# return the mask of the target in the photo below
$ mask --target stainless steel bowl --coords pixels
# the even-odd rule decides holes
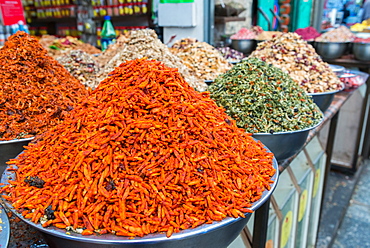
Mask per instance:
[[[355,42],[354,44],[353,42],[353,52],[354,56],[357,60],[366,61],[370,61],[370,43],[359,43]]]
[[[251,136],[261,141],[265,146],[269,148],[274,155],[278,162],[281,162],[289,158],[301,150],[307,139],[310,130],[314,129],[320,125],[322,121],[316,125],[302,130],[283,132],[279,132],[271,134],[272,133],[255,133]]]
[[[0,205],[0,247],[7,247],[9,242],[10,234],[10,227],[9,220],[4,208],[3,208],[1,204]]]
[[[0,141],[0,175],[1,175],[7,166],[6,162],[13,158],[15,158],[20,152],[24,150],[24,148],[23,147],[27,145],[33,138],[32,136],[32,138],[18,139],[6,141]]]
[[[331,68],[333,72],[338,73],[339,73],[345,70],[345,68],[346,67],[337,65],[329,64],[330,69]]]
[[[253,39],[246,39],[240,40],[232,39],[231,44],[231,48],[232,48],[243,53],[248,55],[249,54],[255,50],[257,42]]]
[[[338,58],[345,54],[349,47],[349,42],[321,42],[315,41],[314,43],[314,47],[316,51],[324,60],[327,59],[327,60],[334,59]]]
[[[334,98],[335,94],[343,90],[344,89],[341,89],[339,90],[327,92],[313,93],[306,93],[310,96],[311,96],[314,102],[319,107],[322,112],[325,112],[328,108],[332,102]]]
[[[85,236],[74,233],[66,234],[65,230],[60,229],[53,227],[43,228],[40,224],[36,224],[25,218],[15,210],[9,202],[4,199],[5,206],[24,222],[37,229],[42,233],[45,240],[50,248],[92,248],[105,248],[107,247],[114,248],[118,247],[123,248],[141,247],[139,248],[189,248],[193,247],[212,248],[223,248],[228,246],[240,233],[247,223],[251,216],[251,213],[247,213],[244,218],[233,218],[229,217],[219,222],[215,222],[212,224],[205,224],[193,229],[184,230],[178,233],[175,233],[168,239],[165,234],[153,234],[140,238],[136,238],[122,237],[109,234],[97,236],[98,235]],[[265,190],[259,200],[253,203],[251,210],[255,211],[271,196],[277,184],[278,178],[278,163],[274,157],[273,164],[276,172],[272,178],[273,182],[269,191]],[[8,179],[15,176],[15,172],[6,170],[3,174],[1,179],[1,183],[8,184]]]

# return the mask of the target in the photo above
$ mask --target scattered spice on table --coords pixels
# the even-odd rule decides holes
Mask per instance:
[[[97,62],[93,58],[93,56],[83,51],[79,50],[71,50],[60,56],[55,59],[61,64],[68,70],[70,74],[80,81],[85,86],[90,88],[95,89],[97,85],[97,81],[95,79],[96,75],[100,72],[100,67]]]
[[[206,91],[207,86],[202,79],[191,73],[186,65],[184,65],[183,61],[171,52],[168,47],[159,40],[154,30],[148,29],[144,29],[140,30],[135,30],[130,32],[119,41],[120,46],[114,46],[117,52],[106,64],[99,62],[103,67],[96,80],[100,82],[105,79],[114,68],[127,60],[131,60],[145,57],[149,59],[154,59],[162,62],[169,67],[178,69],[188,83],[194,88],[199,91]],[[112,54],[113,47],[108,54]],[[102,58],[104,59],[105,55],[103,53]],[[97,60],[100,61],[100,55]]]
[[[330,30],[320,35],[319,37],[315,38],[315,41],[324,42],[352,42],[355,38],[356,36],[352,33],[350,29],[345,26],[341,25],[340,27]]]
[[[47,129],[61,122],[69,111],[74,108],[79,98],[83,98],[87,95],[87,91],[81,83],[68,73],[66,69],[55,60],[47,55],[47,51],[40,45],[36,39],[23,32],[18,32],[7,39],[3,48],[0,49],[0,140],[9,140],[30,137],[43,132]]]
[[[299,85],[291,79],[291,77],[280,69],[256,58],[249,58],[241,61],[226,73],[219,76],[209,88],[211,94],[211,98],[215,100],[218,105],[225,108],[227,114],[236,120],[237,126],[246,129],[247,132],[256,133],[270,133],[300,130],[314,126],[322,120],[322,114],[318,107]]]
[[[182,59],[183,63],[189,68],[190,72],[203,80],[213,80],[220,74],[225,72],[231,68],[230,63],[220,54],[216,48],[205,42],[194,42],[182,49],[171,49],[172,52],[177,56]]]
[[[283,33],[275,37],[271,40],[259,43],[256,48],[249,57],[256,57],[281,69],[286,72],[303,88],[309,93],[326,92],[341,90],[343,86],[336,74],[333,72],[328,63],[324,62],[316,52],[314,48],[301,38],[298,34],[292,32],[290,33]]]
[[[230,217],[244,217],[252,203],[260,198],[264,190],[269,189],[275,170],[272,165],[273,154],[265,149],[264,145],[236,126],[234,121],[210,98],[208,92],[201,93],[196,91],[186,83],[176,69],[170,68],[157,61],[138,59],[121,64],[79,105],[75,108],[64,122],[40,136],[36,142],[29,145],[23,153],[9,162],[14,168],[17,177],[2,189],[3,197],[27,218],[46,227],[51,225],[82,233],[82,235],[111,233],[124,236],[142,236],[152,233],[165,232],[168,237],[175,232]],[[31,187],[32,180],[36,185]]]

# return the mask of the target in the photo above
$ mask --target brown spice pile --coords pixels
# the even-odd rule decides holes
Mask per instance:
[[[290,32],[292,33],[282,33],[269,40],[259,43],[255,51],[253,51],[249,57],[256,57],[281,69],[290,75],[294,81],[298,83],[301,87],[305,89],[307,93],[327,92],[341,90],[343,86],[335,73],[330,68],[328,63],[324,62],[312,46],[302,39],[300,35]]]
[[[220,54],[216,48],[205,42],[192,42],[181,48],[177,48],[171,49],[172,52],[180,58],[181,58],[183,62],[189,69],[192,73],[203,80],[213,80],[220,74],[224,73],[231,68],[231,64]]]
[[[32,143],[18,158],[10,161],[18,167],[15,181],[3,188],[5,198],[26,217],[37,223],[41,221],[44,227],[51,225],[80,232],[84,235],[111,233],[123,236],[143,236],[151,233],[166,232],[168,237],[175,232],[231,217],[244,217],[252,203],[260,198],[265,189],[270,189],[271,177],[276,172],[272,165],[273,154],[266,151],[263,145],[237,126],[214,101],[209,98],[209,93],[199,93],[186,83],[176,69],[170,68],[157,61],[138,59],[120,65],[79,105],[75,108],[64,122],[40,136],[37,143]]]
[[[64,119],[65,113],[73,109],[79,98],[87,96],[87,91],[82,84],[68,73],[65,68],[52,58],[47,55],[47,51],[40,45],[36,39],[23,32],[18,32],[11,36],[0,51],[0,140],[9,140],[34,136],[59,123]]]
[[[114,56],[110,58],[109,62],[105,63],[100,62],[100,56],[98,57],[98,61],[101,65],[105,65],[97,79],[98,83],[106,78],[111,71],[122,63],[128,60],[132,60],[145,57],[163,62],[167,66],[173,68],[178,68],[179,71],[188,83],[194,88],[199,91],[205,91],[207,87],[203,80],[190,73],[188,67],[183,64],[182,60],[169,51],[169,48],[159,40],[154,30],[148,29],[143,29],[141,30],[135,30],[130,32],[127,37],[119,38],[118,44],[114,46],[106,53],[112,56],[115,48],[117,53]],[[107,56],[103,54],[101,59],[106,60]]]

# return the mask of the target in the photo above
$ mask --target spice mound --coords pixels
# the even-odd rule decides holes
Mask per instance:
[[[171,49],[172,52],[182,59],[183,63],[188,67],[190,71],[203,80],[213,80],[220,74],[225,72],[231,68],[231,66],[225,58],[220,54],[216,48],[205,42],[195,42],[186,46],[182,49]]]
[[[295,29],[295,33],[299,34],[302,38],[303,39],[307,41],[313,41],[313,40],[321,35],[314,27],[307,27],[305,28],[300,28],[296,30]]]
[[[47,51],[40,45],[36,39],[28,35],[24,32],[18,32],[11,36],[0,51],[0,140],[9,140],[30,137],[43,132],[47,129],[61,122],[69,111],[74,108],[78,99],[87,96],[87,91],[81,83],[68,73],[66,69],[55,60],[47,55]]]
[[[227,217],[244,217],[252,203],[260,198],[264,190],[270,189],[271,177],[276,172],[272,165],[273,154],[265,149],[262,143],[256,141],[242,129],[238,128],[233,120],[210,98],[208,92],[199,93],[186,83],[176,69],[170,68],[157,61],[138,59],[121,64],[83,102],[72,111],[68,119],[40,137],[37,142],[29,145],[24,153],[9,162],[17,166],[15,181],[3,188],[4,196],[25,217],[46,227],[50,225],[80,232],[84,235],[96,233],[111,233],[124,236],[142,236],[152,233],[165,232],[169,237],[174,232],[221,220]]]
[[[79,50],[71,50],[64,53],[64,55],[57,57],[57,61],[65,67],[71,74],[73,76],[81,82],[85,86],[93,89],[96,87],[95,82],[95,78],[97,74],[100,70],[99,64],[95,61],[91,55],[83,51]]]
[[[224,107],[228,115],[235,119],[238,127],[244,128],[247,132],[256,133],[270,133],[300,130],[311,127],[319,123],[322,119],[322,114],[318,107],[299,85],[292,80],[290,76],[279,69],[256,58],[250,58],[243,60],[226,73],[219,76],[209,88],[211,94],[211,98],[215,100],[219,106]]]
[[[324,62],[316,52],[314,48],[305,41],[297,34],[292,32],[293,33],[283,33],[275,37],[271,40],[259,43],[255,51],[253,51],[249,57],[256,57],[281,69],[286,72],[303,88],[309,93],[328,92],[340,90],[344,87],[343,86],[336,74],[333,72],[328,63]]]
[[[351,31],[350,29],[342,25],[342,26],[339,27],[331,30],[325,33],[324,33],[315,39],[315,41],[324,42],[352,42],[356,37]]]
[[[178,68],[179,71],[190,85],[198,91],[205,91],[207,87],[203,80],[190,73],[188,67],[183,63],[181,59],[176,56],[170,51],[168,47],[159,40],[154,30],[148,29],[144,29],[140,30],[135,30],[130,32],[127,37],[123,36],[117,40],[118,44],[116,45],[112,45],[112,48],[108,48],[107,53],[98,57],[98,62],[100,58],[106,61],[106,56],[111,55],[109,61],[105,63],[100,63],[101,65],[105,65],[98,78],[97,77],[96,85],[106,78],[111,71],[116,67],[127,60],[131,60],[145,57],[163,62],[167,66],[173,68]]]

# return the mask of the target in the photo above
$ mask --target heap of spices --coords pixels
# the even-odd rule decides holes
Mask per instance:
[[[177,49],[179,50],[184,49],[191,44],[196,43],[194,42],[198,42],[198,40],[194,38],[185,38],[175,41],[171,47],[171,51],[175,50],[173,49]]]
[[[320,35],[319,37],[315,38],[315,41],[326,42],[352,42],[356,37],[351,31],[350,29],[345,26],[341,25],[340,27],[333,29],[327,32]]]
[[[246,28],[241,28],[238,32],[232,35],[231,35],[230,39],[234,39],[238,40],[243,39],[255,39],[256,37],[256,33],[253,31]]]
[[[29,145],[23,153],[8,163],[15,165],[16,179],[2,188],[3,196],[26,218],[36,223],[41,222],[44,227],[51,225],[79,232],[85,235],[111,233],[124,236],[142,236],[152,233],[165,232],[169,237],[174,232],[221,220],[227,217],[244,217],[252,203],[260,198],[264,190],[269,189],[275,170],[272,165],[273,154],[265,149],[262,143],[255,140],[242,129],[238,128],[233,120],[209,97],[209,93],[199,93],[186,83],[176,69],[170,68],[157,61],[138,59],[121,64],[79,105],[75,108],[64,122],[40,136],[37,142]],[[36,177],[38,182],[43,182],[42,187],[31,186],[29,180]]]
[[[228,115],[235,119],[238,127],[244,128],[247,132],[256,133],[270,133],[300,130],[311,127],[319,123],[322,119],[322,114],[318,107],[299,85],[291,79],[291,77],[280,69],[256,58],[249,58],[241,61],[226,73],[219,76],[209,88],[211,94],[211,98],[215,100],[219,106],[224,107]]]
[[[274,38],[274,37],[279,35],[283,33],[282,32],[276,31],[263,31],[261,32],[257,35],[256,40],[270,40]]]
[[[81,83],[87,87],[94,89],[97,87],[95,77],[100,72],[100,67],[90,54],[80,50],[70,50],[63,55],[55,59],[61,64],[68,70],[70,74],[80,81]]]
[[[191,74],[187,66],[183,64],[182,60],[169,51],[169,48],[159,40],[154,30],[148,29],[144,29],[138,30],[131,31],[127,37],[121,39],[120,42],[121,46],[117,50],[119,51],[105,64],[100,63],[101,65],[105,65],[102,69],[97,79],[98,83],[106,78],[113,69],[121,64],[121,63],[126,61],[145,57],[163,62],[167,66],[173,68],[178,68],[179,71],[188,83],[194,88],[199,91],[205,91],[207,87],[203,80]]]
[[[231,62],[235,61],[239,61],[244,58],[244,54],[243,53],[233,49],[229,47],[220,47],[216,49],[221,53],[224,58]]]
[[[0,140],[9,140],[30,137],[43,132],[47,129],[60,123],[64,118],[67,112],[73,109],[79,99],[83,98],[87,95],[87,91],[81,83],[68,73],[66,69],[55,60],[47,55],[47,51],[40,45],[36,39],[23,32],[18,32],[7,39],[3,48],[0,49]]]
[[[295,29],[295,33],[299,34],[302,38],[303,39],[307,41],[311,41],[315,40],[315,38],[319,37],[321,34],[313,27],[307,27],[305,28],[300,28],[296,30]]]
[[[324,62],[316,52],[314,48],[301,38],[298,34],[292,32],[290,33],[283,33],[275,37],[271,40],[259,43],[256,49],[251,53],[249,57],[256,57],[281,69],[286,72],[303,88],[309,93],[327,92],[341,90],[343,86],[336,74],[333,72],[328,63]]]
[[[212,46],[205,42],[195,42],[190,44],[183,49],[172,49],[171,51],[175,54],[182,59],[183,63],[187,66],[192,73],[203,80],[213,80],[220,74],[225,72],[231,68],[230,63],[220,54],[216,48]]]

